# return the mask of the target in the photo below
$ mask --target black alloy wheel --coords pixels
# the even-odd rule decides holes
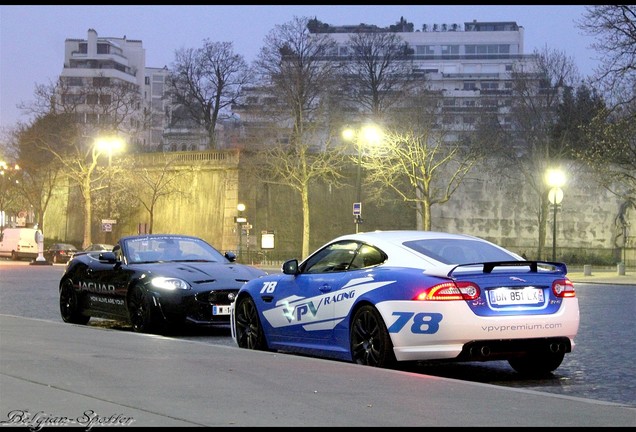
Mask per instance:
[[[90,316],[86,316],[80,313],[80,311],[77,294],[70,280],[65,280],[60,289],[60,310],[61,316],[64,322],[83,325],[87,324],[90,319]]]
[[[351,322],[350,335],[350,349],[353,363],[376,367],[392,367],[396,362],[391,341],[386,327],[379,312],[372,305],[364,305],[357,310]]]
[[[268,349],[256,307],[251,297],[243,296],[237,301],[235,313],[235,322],[237,343],[240,348],[256,350],[266,350]]]

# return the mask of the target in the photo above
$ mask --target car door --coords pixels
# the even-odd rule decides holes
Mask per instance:
[[[116,263],[101,261],[96,257],[91,259],[91,265],[87,268],[83,279],[80,283],[82,290],[86,291],[87,296],[90,304],[90,308],[106,314],[123,318],[127,318],[127,313],[125,301],[130,273],[122,263]]]
[[[266,292],[268,287],[264,287],[262,295],[270,295],[269,309],[264,311],[263,315],[272,328],[269,333],[270,344],[279,341],[286,343],[321,341],[329,341],[333,336],[333,329],[344,317],[335,315],[337,303],[349,300],[351,293],[344,289],[353,273],[347,271],[358,247],[356,242],[347,241],[331,244],[320,250],[306,260],[299,268],[300,273],[293,275],[283,275],[271,288],[269,294]]]

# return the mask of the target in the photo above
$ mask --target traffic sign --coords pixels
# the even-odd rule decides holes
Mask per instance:
[[[361,215],[361,203],[359,202],[357,203],[353,203],[353,215],[356,216],[357,216]]]

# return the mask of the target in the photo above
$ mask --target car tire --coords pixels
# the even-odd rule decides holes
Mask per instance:
[[[238,347],[255,350],[268,350],[267,344],[256,306],[252,298],[244,296],[237,300],[234,313],[235,315],[236,338]]]
[[[560,366],[565,356],[565,351],[560,351],[555,353],[551,352],[543,353],[532,353],[516,358],[512,358],[508,360],[509,365],[516,371],[521,374],[529,376],[542,376],[550,374]]]
[[[77,294],[70,280],[67,280],[62,283],[60,290],[60,310],[61,316],[64,322],[83,325],[87,324],[90,319],[90,316],[85,316],[80,312],[79,301]]]
[[[350,350],[353,363],[376,367],[391,367],[395,365],[396,361],[391,340],[383,320],[376,308],[370,305],[364,305],[357,310],[353,316],[350,329]]]
[[[150,296],[139,286],[136,286],[132,288],[127,300],[127,305],[130,323],[134,331],[140,333],[152,333],[157,332],[159,326],[158,325],[153,309]]]

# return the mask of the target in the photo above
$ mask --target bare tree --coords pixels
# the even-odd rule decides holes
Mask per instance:
[[[252,75],[242,55],[234,54],[232,42],[213,42],[206,39],[202,48],[195,49],[191,48],[178,50],[175,55],[175,61],[168,81],[169,89],[168,93],[173,103],[183,108],[189,117],[206,130],[208,135],[210,149],[217,149],[215,129],[220,113],[235,104],[242,91],[244,86],[250,82]]]
[[[17,150],[8,139],[0,147],[0,211],[4,212],[5,216],[16,215],[25,208],[28,202],[20,190],[20,183],[22,182],[23,174],[21,167],[16,161],[18,160]],[[6,224],[6,219],[3,224],[0,224],[0,230],[1,232]]]
[[[47,116],[37,119],[29,126],[22,124],[17,127],[14,133],[13,145],[16,152],[21,172],[20,182],[16,185],[20,192],[33,208],[37,218],[38,228],[45,232],[44,217],[58,179],[61,175],[60,170],[61,166],[57,160],[51,158],[50,154],[41,150],[41,143],[65,138],[65,123]]]
[[[115,166],[105,166],[105,158],[100,162],[99,157],[108,153],[108,149],[98,148],[95,141],[100,137],[111,136],[126,137],[128,151],[134,149],[140,133],[144,131],[147,124],[148,115],[141,108],[143,100],[141,91],[135,83],[99,75],[86,79],[81,86],[71,85],[72,78],[62,76],[57,81],[46,84],[36,85],[33,102],[21,104],[21,108],[41,119],[47,118],[46,124],[51,126],[52,133],[38,133],[37,147],[53,156],[68,179],[78,187],[84,202],[84,219],[83,248],[92,243],[92,224],[93,210],[92,193],[110,186],[106,179],[114,177],[124,168]],[[64,128],[55,128],[58,121]]]
[[[280,141],[263,152],[266,170],[258,171],[267,174],[263,180],[285,184],[298,191],[301,197],[303,218],[302,255],[308,256],[310,239],[309,184],[319,180],[334,182],[340,178],[339,168],[340,156],[330,146],[330,133],[321,132],[321,122],[325,122],[331,97],[337,65],[333,62],[324,62],[324,55],[335,48],[334,41],[326,34],[309,34],[307,18],[294,17],[291,21],[275,27],[268,35],[256,61],[256,67],[262,79],[262,91],[271,102],[262,107],[265,114],[274,116],[281,115],[278,124],[287,136],[281,137]],[[327,124],[326,130],[331,130]]]
[[[401,121],[396,123],[395,129],[386,129],[381,144],[367,147],[367,157],[363,157],[360,161],[365,170],[369,193],[372,199],[378,201],[386,199],[386,188],[390,189],[405,202],[412,203],[416,211],[417,230],[431,230],[431,207],[447,202],[462,183],[477,162],[481,159],[481,155],[459,140],[446,140],[446,133],[437,120],[436,98],[422,96],[418,99],[420,106],[414,105],[406,112],[402,114]]]
[[[537,257],[542,257],[546,239],[546,228],[549,206],[548,194],[550,188],[545,182],[545,175],[548,169],[559,168],[567,172],[574,169],[571,163],[570,142],[567,134],[555,134],[555,127],[559,118],[559,108],[562,103],[565,89],[574,87],[580,80],[578,72],[573,60],[560,51],[546,48],[541,51],[535,51],[532,63],[519,62],[513,66],[512,79],[512,93],[510,115],[512,127],[507,141],[500,140],[505,146],[499,147],[499,153],[504,159],[505,170],[501,169],[499,174],[509,173],[536,194],[539,206],[537,210],[538,240]]]
[[[632,105],[636,97],[636,89],[634,85],[636,81],[636,5],[592,5],[586,7],[586,12],[577,24],[579,28],[589,35],[594,36],[598,39],[590,46],[600,54],[598,66],[595,72],[594,81],[602,85],[605,91],[612,96],[616,104]]]
[[[168,198],[178,196],[187,197],[188,195],[183,186],[183,181],[188,175],[192,173],[192,167],[177,167],[175,158],[163,153],[162,163],[154,166],[149,166],[146,161],[137,161],[137,167],[133,168],[126,177],[136,183],[137,187],[133,188],[129,188],[123,192],[134,197],[147,211],[149,218],[148,233],[153,234],[155,208],[160,201]]]
[[[375,122],[381,122],[383,115],[393,107],[403,101],[405,95],[410,93],[418,82],[412,72],[412,62],[408,60],[410,51],[407,43],[395,33],[383,32],[361,32],[350,35],[348,46],[350,53],[343,65],[342,95],[358,105],[364,112],[369,113]]]
[[[634,125],[636,121],[636,5],[595,5],[587,7],[587,11],[582,21],[578,23],[579,27],[588,34],[597,37],[597,41],[591,46],[601,55],[600,60],[593,82],[600,84],[609,102],[609,109],[603,110],[584,128],[590,144],[587,148],[579,149],[578,156],[593,170],[600,184],[629,203],[636,203],[636,131]]]
[[[20,104],[20,108],[27,113],[40,117],[50,114],[67,114],[72,115],[75,122],[84,129],[84,134],[87,135],[95,131],[102,131],[106,133],[118,131],[127,135],[129,148],[133,147],[140,133],[144,131],[149,122],[149,115],[140,109],[143,99],[140,90],[137,85],[126,81],[113,79],[100,74],[91,79],[90,85],[77,86],[71,85],[68,77],[60,77],[57,81],[46,84],[36,84],[34,92],[34,101]]]

